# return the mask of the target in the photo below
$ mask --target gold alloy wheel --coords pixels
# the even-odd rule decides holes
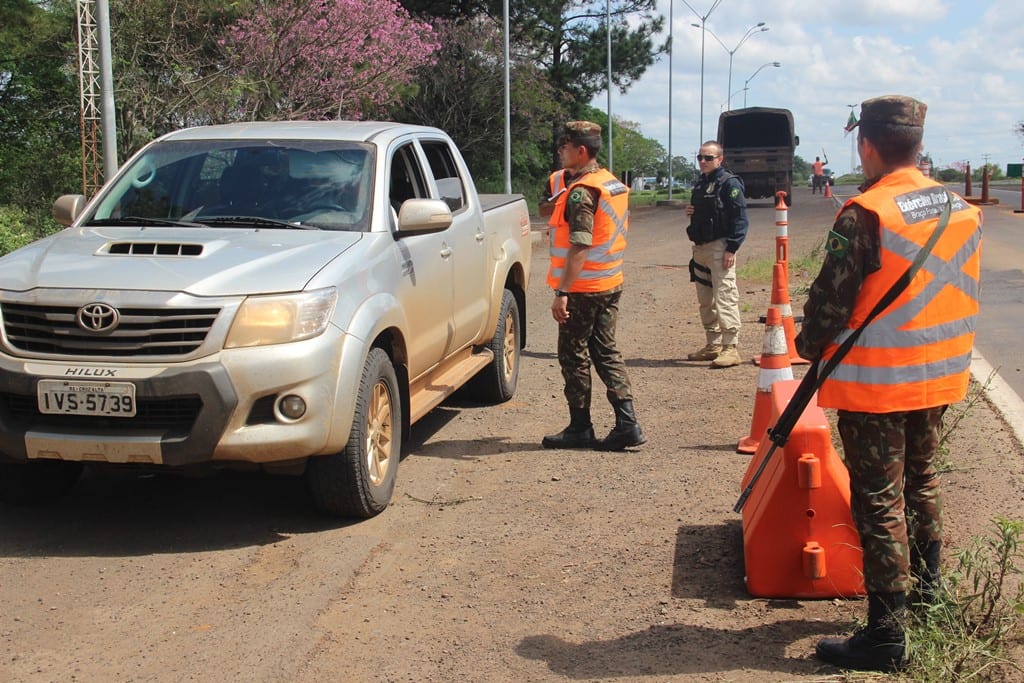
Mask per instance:
[[[517,317],[510,308],[506,314],[504,329],[505,329],[505,336],[502,348],[504,359],[503,367],[505,380],[510,382],[515,373],[517,360],[516,337],[516,331]]]
[[[385,480],[391,465],[393,441],[393,413],[392,398],[386,383],[381,380],[374,385],[370,399],[367,420],[366,447],[366,461],[369,480],[375,486],[381,485]]]

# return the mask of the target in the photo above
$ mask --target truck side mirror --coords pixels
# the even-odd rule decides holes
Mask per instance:
[[[397,233],[399,237],[406,235],[444,231],[452,224],[453,216],[450,208],[445,201],[435,199],[409,199],[402,203],[398,216],[398,228]]]
[[[87,203],[85,196],[76,194],[61,195],[54,203],[51,212],[52,218],[59,224],[65,227],[70,226],[74,221],[83,211]]]
[[[799,135],[795,135],[794,138],[794,146],[798,146],[799,144]]]

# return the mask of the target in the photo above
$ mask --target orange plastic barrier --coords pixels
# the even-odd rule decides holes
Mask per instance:
[[[749,594],[760,597],[801,598],[853,597],[864,594],[862,551],[850,509],[849,478],[845,467],[832,445],[829,426],[822,409],[812,400],[791,433],[787,444],[775,452],[747,500],[742,512],[746,584]],[[800,384],[798,380],[783,380],[773,384],[771,396],[772,414],[770,423],[774,424]],[[770,439],[764,437],[739,486],[745,488],[772,444]]]

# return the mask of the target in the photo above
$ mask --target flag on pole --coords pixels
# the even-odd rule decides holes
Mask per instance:
[[[851,109],[849,117],[846,125],[844,131],[847,133],[851,132],[858,124],[858,120],[854,113],[855,112]]]

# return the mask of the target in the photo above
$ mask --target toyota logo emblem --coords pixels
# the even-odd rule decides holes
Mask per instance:
[[[120,317],[116,308],[104,303],[91,303],[79,308],[76,316],[78,325],[85,330],[98,333],[111,331],[117,327]]]

